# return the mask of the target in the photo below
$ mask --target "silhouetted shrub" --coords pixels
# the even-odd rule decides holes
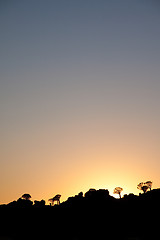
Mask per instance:
[[[17,206],[20,207],[30,207],[34,204],[33,203],[32,201],[19,198],[17,201]]]
[[[31,199],[31,195],[27,193],[23,194],[21,198],[26,200],[30,200]]]

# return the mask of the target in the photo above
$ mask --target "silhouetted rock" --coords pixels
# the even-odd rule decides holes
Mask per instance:
[[[45,200],[37,201],[36,199],[34,202],[34,206],[37,207],[44,207],[45,205]]]
[[[14,201],[8,204],[8,206],[9,206],[12,207],[10,206],[15,207],[30,207],[34,204],[33,203],[32,201],[19,198],[17,201]]]
[[[97,201],[100,202],[106,200],[109,196],[109,191],[106,189],[101,189],[97,190],[93,189],[90,189],[89,191],[85,193],[85,198],[93,201]]]
[[[33,203],[32,201],[19,198],[17,201],[17,206],[20,207],[30,207],[34,204]]]
[[[77,240],[84,239],[82,240],[99,239],[117,239],[121,238],[121,232],[123,236],[122,239],[128,240],[131,239],[137,240],[156,239],[157,234],[159,234],[159,223],[158,219],[160,212],[160,189],[154,189],[138,196],[132,194],[126,195],[120,199],[115,199],[114,197],[110,196],[108,190],[104,189],[97,190],[91,189],[83,196],[82,192],[72,197],[68,198],[68,200],[58,205],[52,207],[46,206],[44,200],[34,202],[34,206],[30,200],[20,199],[14,201],[7,205],[0,205],[0,215],[2,220],[0,236],[4,236],[13,239],[22,239],[26,240],[31,239],[64,239]]]

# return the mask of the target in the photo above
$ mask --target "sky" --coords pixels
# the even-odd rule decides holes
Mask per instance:
[[[0,5],[0,111],[1,115],[0,128],[1,133],[0,142],[1,147],[0,156],[0,203],[7,203],[17,199],[25,193],[31,194],[33,200],[47,200],[57,194],[62,194],[62,201],[82,191],[86,193],[90,188],[103,189],[108,189],[112,195],[114,187],[121,186],[124,193],[132,192],[138,195],[137,184],[142,181],[153,180],[153,188],[160,188],[160,109],[159,105],[160,101],[160,2],[148,0],[53,0],[21,0],[9,1],[1,0]]]

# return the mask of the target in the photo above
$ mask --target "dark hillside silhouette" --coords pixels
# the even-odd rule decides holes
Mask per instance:
[[[1,224],[0,239],[5,236],[11,239],[22,239],[26,240],[31,239],[68,239],[72,240],[109,239],[120,239],[133,240],[158,239],[156,237],[159,232],[160,197],[160,189],[154,189],[141,194],[137,196],[133,194],[125,195],[121,199],[117,199],[109,195],[108,190],[104,189],[97,190],[91,189],[84,194],[81,192],[77,195],[73,197],[69,197],[68,200],[58,205],[50,206],[45,204],[44,200],[31,202],[31,200],[19,199],[8,204],[0,206],[0,214],[2,222]]]

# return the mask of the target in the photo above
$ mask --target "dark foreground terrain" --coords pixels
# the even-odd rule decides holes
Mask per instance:
[[[160,239],[160,189],[155,189],[139,196],[137,196],[130,194],[120,199],[116,199],[110,196],[108,190],[92,190],[87,192],[84,197],[82,193],[70,198],[65,202],[61,203],[60,205],[50,206],[45,205],[44,201],[34,203],[29,200],[24,200],[20,199],[9,204],[0,206],[0,239],[9,239],[14,240],[18,239],[27,240],[32,239],[36,240],[40,239],[67,240],[79,240],[94,239],[101,240],[124,239],[129,240]]]

